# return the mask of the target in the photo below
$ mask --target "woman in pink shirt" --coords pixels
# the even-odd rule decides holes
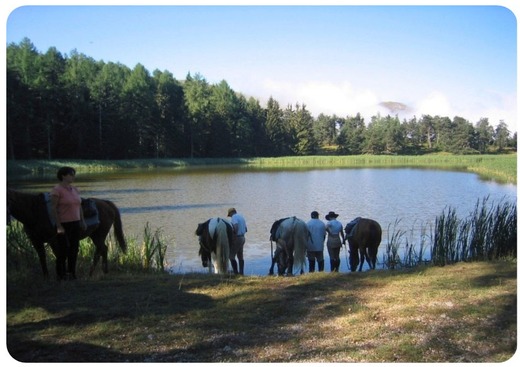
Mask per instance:
[[[76,172],[74,168],[70,167],[61,167],[57,173],[57,177],[60,182],[51,191],[52,216],[56,224],[57,234],[57,243],[56,268],[59,280],[66,279],[66,272],[68,272],[71,279],[76,279],[75,271],[77,258],[79,250],[80,230],[85,230],[86,226],[81,205],[81,200],[78,189],[71,184],[74,182]],[[66,262],[68,259],[68,269],[66,270]]]

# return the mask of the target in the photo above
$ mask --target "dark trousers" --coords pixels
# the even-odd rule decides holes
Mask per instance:
[[[59,280],[66,279],[66,273],[68,272],[71,278],[76,279],[76,266],[79,249],[80,233],[80,221],[75,221],[71,222],[62,223],[65,233],[57,235],[56,271]]]
[[[340,263],[340,253],[341,247],[333,247],[335,248],[328,247],[328,251],[330,259],[331,272],[337,272],[339,271]]]

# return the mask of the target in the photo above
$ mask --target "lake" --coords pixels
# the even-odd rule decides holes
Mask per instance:
[[[373,218],[383,227],[383,239],[379,249],[378,262],[382,261],[388,239],[396,228],[402,230],[410,242],[417,243],[421,228],[433,226],[436,218],[448,207],[455,208],[459,217],[464,218],[474,209],[477,201],[489,196],[489,201],[517,201],[517,187],[482,180],[475,174],[449,171],[414,169],[341,169],[273,170],[219,168],[208,168],[133,170],[114,173],[78,174],[75,182],[83,197],[95,197],[112,200],[120,208],[126,237],[140,239],[148,222],[153,231],[160,229],[167,245],[167,266],[173,272],[204,272],[198,254],[198,239],[194,232],[198,224],[212,217],[226,217],[228,208],[233,207],[246,218],[248,230],[244,252],[245,260],[245,275],[266,275],[270,265],[271,249],[269,234],[272,223],[279,218],[295,216],[307,221],[312,211],[317,210],[322,220],[329,211],[335,211],[344,225],[359,216]],[[8,180],[10,187],[35,192],[49,191],[56,181],[52,178],[34,178],[19,180],[10,176]],[[340,271],[348,272],[345,250],[342,249]],[[325,271],[329,270],[328,254],[325,249]]]

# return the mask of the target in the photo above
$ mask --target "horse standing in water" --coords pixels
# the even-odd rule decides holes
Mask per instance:
[[[233,242],[233,229],[231,223],[224,219],[220,218],[212,218],[204,222],[199,224],[195,233],[199,238],[199,246],[200,244],[199,254],[201,257],[203,267],[208,267],[211,273],[211,264],[213,264],[215,269],[215,273],[220,274],[226,274],[228,271],[229,265],[230,248]],[[235,269],[234,270],[235,274],[239,272]]]
[[[270,240],[276,242],[276,250],[274,256],[272,256],[272,263],[269,272],[270,276],[274,274],[274,266],[276,262],[278,266],[278,274],[283,276],[287,270],[287,275],[293,275],[293,268],[295,264],[300,269],[300,273],[304,273],[306,246],[310,236],[305,222],[295,217],[290,217],[278,220],[273,223],[270,233]]]
[[[348,225],[352,224],[352,229],[346,234],[349,244],[350,255],[349,260],[351,272],[355,272],[359,263],[359,267],[358,271],[361,271],[366,257],[370,269],[375,269],[377,257],[377,253],[382,237],[382,232],[380,224],[374,220],[366,218],[357,218]]]
[[[56,240],[56,227],[51,223],[46,200],[44,194],[34,194],[24,193],[9,189],[7,197],[7,205],[8,213],[24,225],[24,229],[38,255],[44,277],[48,279],[49,275],[46,259],[45,243],[49,243],[56,258],[63,258],[65,249],[60,249]],[[123,252],[126,252],[126,244],[122,228],[122,223],[119,210],[113,202],[106,200],[91,198],[97,209],[98,219],[98,223],[87,227],[86,231],[81,230],[80,237],[82,239],[90,236],[96,248],[93,261],[90,270],[91,276],[100,258],[102,258],[102,269],[104,273],[108,273],[108,248],[105,243],[106,238],[112,226],[114,226],[114,233],[118,243]],[[71,269],[73,274],[75,274],[75,269]]]

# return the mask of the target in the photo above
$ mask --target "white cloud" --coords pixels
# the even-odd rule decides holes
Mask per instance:
[[[516,97],[501,95],[484,91],[480,94],[467,94],[460,96],[453,96],[438,90],[434,90],[423,94],[414,94],[413,90],[394,89],[390,92],[394,97],[380,94],[369,88],[360,88],[345,80],[341,82],[321,81],[295,82],[283,80],[252,78],[243,78],[239,83],[239,90],[260,100],[264,105],[271,96],[280,103],[281,108],[285,108],[289,104],[305,104],[307,108],[315,118],[321,113],[329,115],[335,114],[342,117],[353,116],[359,113],[364,117],[367,124],[374,115],[398,114],[401,119],[408,119],[414,116],[419,118],[423,115],[446,116],[453,119],[456,115],[462,117],[474,124],[484,117],[488,118],[491,125],[496,126],[502,119],[508,124],[509,130],[513,132],[517,131],[517,104]],[[388,101],[404,103],[409,110],[392,112],[379,104]],[[399,100],[397,95],[406,95],[409,100]]]
[[[315,116],[321,113],[330,115],[335,114],[341,116],[353,115],[360,113],[363,115],[377,113],[377,107],[379,102],[379,98],[374,92],[367,89],[363,90],[356,90],[350,83],[346,81],[339,83],[313,81],[302,83],[293,83],[284,81],[264,80],[262,87],[265,91],[280,103],[282,107],[288,104],[305,104],[308,110]]]
[[[452,108],[448,99],[445,95],[438,91],[434,91],[425,98],[415,103],[415,111],[416,116],[428,115],[437,116],[435,115],[444,116],[450,116],[452,112]]]

